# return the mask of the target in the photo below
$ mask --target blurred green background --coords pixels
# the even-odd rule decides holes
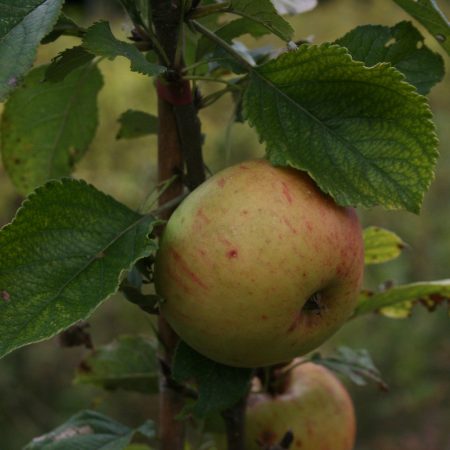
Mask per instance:
[[[351,321],[323,348],[324,352],[339,345],[368,349],[390,387],[389,393],[379,391],[375,386],[360,388],[347,384],[355,401],[358,419],[357,450],[450,450],[450,352],[449,319],[444,307],[432,313],[417,307],[410,319],[396,320],[373,316]],[[52,429],[80,409],[96,408],[131,426],[156,415],[157,403],[155,398],[120,392],[112,394],[85,386],[72,386],[73,372],[85,350],[78,348],[63,350],[56,339],[21,349],[0,361],[0,450],[18,450],[33,437]],[[100,95],[100,126],[87,156],[77,168],[75,176],[86,180],[133,208],[137,208],[155,184],[156,137],[147,137],[129,141],[116,141],[117,117],[129,108],[155,112],[155,97],[152,80],[128,71],[128,62],[119,58],[115,62],[103,61],[101,67],[106,83]],[[372,288],[389,279],[397,283],[450,277],[450,73],[446,79],[430,93],[430,101],[440,137],[441,151],[436,178],[427,196],[420,217],[404,212],[386,212],[378,208],[360,212],[364,224],[382,226],[397,232],[409,245],[399,260],[367,270],[365,286]],[[292,19],[297,39],[310,38],[317,43],[334,40],[357,25],[373,23],[391,25],[409,18],[390,0],[322,0],[316,9]],[[262,154],[263,150],[254,133],[247,125],[238,124],[229,129],[223,126],[231,121],[230,99],[225,98],[201,113],[205,135],[205,159],[211,170],[215,171],[233,162]],[[152,333],[152,320],[119,296],[115,296],[98,309],[89,321],[94,343],[98,346],[108,342],[121,333]],[[130,25],[112,1],[74,2],[66,6],[69,15],[86,25],[105,16],[114,22],[116,34],[124,36],[130,29]],[[0,165],[0,225],[9,222],[21,201]],[[53,44],[41,47],[37,63],[47,63],[59,51],[74,44],[73,39],[63,38]],[[422,29],[429,47],[440,51],[438,44]],[[265,38],[257,44],[279,46],[281,42]],[[450,1],[440,0],[439,5],[450,16]],[[443,57],[449,71],[449,57]]]

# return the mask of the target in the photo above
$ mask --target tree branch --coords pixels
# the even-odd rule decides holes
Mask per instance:
[[[149,0],[151,16],[159,44],[167,56],[169,63],[169,71],[164,80],[157,79],[159,128],[158,139],[158,177],[161,182],[183,173],[185,161],[188,171],[188,185],[191,190],[205,179],[201,149],[202,141],[197,112],[193,102],[190,84],[181,77],[184,63],[182,55],[177,49],[180,41],[179,36],[182,23],[180,1],[162,0]],[[184,404],[184,396],[171,385],[168,374],[162,372],[160,384],[160,402],[159,435],[162,450],[183,450],[185,437],[184,422],[176,419]],[[161,315],[158,319],[159,336],[163,344],[161,350],[161,360],[166,367],[171,368],[174,352],[179,338]],[[161,206],[181,196],[184,190],[183,179],[179,176],[158,199]],[[161,218],[168,219],[173,209],[165,209]]]
[[[234,406],[224,411],[222,414],[225,424],[227,439],[227,448],[230,450],[245,450],[245,414],[246,410],[247,396],[245,396],[237,402]]]

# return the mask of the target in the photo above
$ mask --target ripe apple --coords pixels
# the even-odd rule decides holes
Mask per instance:
[[[305,363],[291,369],[287,374],[282,392],[273,396],[266,393],[257,394],[253,393],[249,396],[246,418],[246,450],[259,450],[265,446],[269,447],[279,442],[288,430],[292,431],[294,439],[289,449],[314,450],[352,450],[354,446],[356,427],[354,410],[352,401],[348,393],[336,376],[324,367],[311,363]]]
[[[216,174],[191,193],[172,215],[165,229],[155,264],[155,282],[157,291],[165,301],[161,307],[162,313],[181,338],[200,353],[222,364],[243,367],[259,367],[284,362],[313,350],[333,334],[350,316],[357,300],[363,273],[363,244],[360,224],[354,210],[336,205],[332,198],[322,193],[306,173],[292,169],[275,167],[265,160],[254,160],[230,167]]]

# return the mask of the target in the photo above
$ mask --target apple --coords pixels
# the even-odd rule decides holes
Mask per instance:
[[[155,264],[155,284],[158,293],[164,300],[160,311],[183,340],[204,356],[227,365],[242,367],[258,367],[289,361],[316,348],[341,327],[353,312],[361,285],[364,264],[361,226],[354,209],[337,205],[330,196],[324,194],[306,173],[294,169],[274,167],[266,160],[253,160],[227,168],[211,177],[187,197],[170,218],[163,234]]]
[[[297,366],[287,372],[282,391],[274,396],[267,393],[250,394],[246,414],[246,450],[257,450],[274,445],[280,441],[289,429],[293,434],[293,441],[289,449],[314,450],[352,450],[354,446],[356,427],[355,415],[352,401],[346,389],[333,373],[321,366],[308,362]]]

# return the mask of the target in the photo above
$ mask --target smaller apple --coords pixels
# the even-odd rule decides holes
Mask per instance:
[[[250,393],[246,415],[246,450],[258,450],[279,443],[288,430],[292,431],[294,439],[290,449],[313,450],[352,450],[354,446],[356,429],[355,415],[352,401],[347,391],[334,374],[324,367],[309,362],[295,366],[283,376],[281,391],[273,396],[267,393]],[[296,360],[293,365],[299,362]]]

